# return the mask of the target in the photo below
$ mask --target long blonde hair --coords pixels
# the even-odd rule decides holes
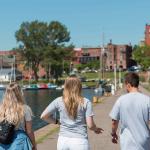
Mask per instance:
[[[11,83],[11,85],[10,83],[6,89],[6,92],[5,92],[3,100],[0,106],[0,121],[6,120],[17,126],[22,120],[24,117],[24,105],[25,103],[23,99],[22,92],[20,86],[16,83]]]
[[[77,115],[78,107],[79,105],[83,104],[83,97],[81,95],[82,86],[81,82],[78,78],[74,76],[75,77],[68,77],[65,81],[63,94],[63,98],[65,105],[66,111],[67,109],[68,114],[72,119],[76,119]]]

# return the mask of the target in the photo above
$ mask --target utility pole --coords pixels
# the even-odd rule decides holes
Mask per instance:
[[[119,87],[121,83],[121,68],[119,66]]]
[[[64,59],[62,63],[63,63],[62,65],[63,69],[63,74],[64,74]]]
[[[116,74],[116,64],[114,64],[114,80],[115,92],[117,88],[117,87]]]
[[[14,68],[13,66],[14,72],[14,83],[16,80],[16,64],[15,66],[16,62],[16,58],[14,54]]]
[[[104,45],[101,52],[101,76],[103,80],[104,78],[104,57],[103,59],[105,50]]]
[[[103,31],[102,38],[102,44],[101,57],[101,76],[103,80],[104,78],[104,57],[103,59],[105,51],[105,47],[104,43],[105,35]]]

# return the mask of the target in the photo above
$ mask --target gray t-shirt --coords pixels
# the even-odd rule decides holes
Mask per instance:
[[[57,111],[59,112],[60,116],[60,121],[61,125],[60,126],[60,130],[59,135],[62,136],[73,138],[88,138],[87,132],[86,117],[93,116],[92,104],[91,103],[88,99],[84,98],[84,106],[80,106],[78,107],[77,118],[74,120],[69,117],[66,110],[62,97],[57,97],[53,102],[49,104],[46,110],[46,114],[48,113],[53,114]]]
[[[122,96],[118,99],[113,108],[110,114],[110,117],[115,120],[119,120],[120,122],[120,139],[121,149],[124,150],[150,150],[150,131],[149,127],[150,113],[150,97],[147,96],[138,92],[132,92],[134,93],[129,93]]]
[[[31,109],[28,105],[24,105],[24,108],[25,114],[24,118],[21,122],[18,128],[16,129],[23,130],[25,131],[25,121],[32,121],[32,113]]]

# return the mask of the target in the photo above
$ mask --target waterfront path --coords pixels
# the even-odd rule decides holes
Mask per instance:
[[[103,102],[95,105],[94,108],[95,117],[95,121],[97,124],[97,126],[99,126],[104,129],[104,130],[103,134],[97,135],[90,131],[89,132],[89,139],[91,147],[91,150],[119,150],[119,144],[112,144],[111,141],[111,135],[110,137],[111,129],[111,119],[109,118],[109,114],[117,98],[125,92],[122,88],[121,90],[118,91],[115,96],[105,97]],[[49,136],[41,143],[37,145],[38,150],[47,150],[51,149],[52,150],[56,150],[57,144],[58,132],[54,133]],[[150,95],[150,93],[146,90],[144,88],[140,87],[140,91],[146,94]]]

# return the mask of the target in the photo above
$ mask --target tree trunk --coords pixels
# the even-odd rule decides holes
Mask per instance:
[[[33,70],[35,78],[35,81],[38,82],[38,78],[39,78],[37,73],[38,71],[39,63],[35,64],[34,62],[33,64]]]
[[[34,72],[36,82],[38,82],[38,77],[39,79],[37,72]]]

